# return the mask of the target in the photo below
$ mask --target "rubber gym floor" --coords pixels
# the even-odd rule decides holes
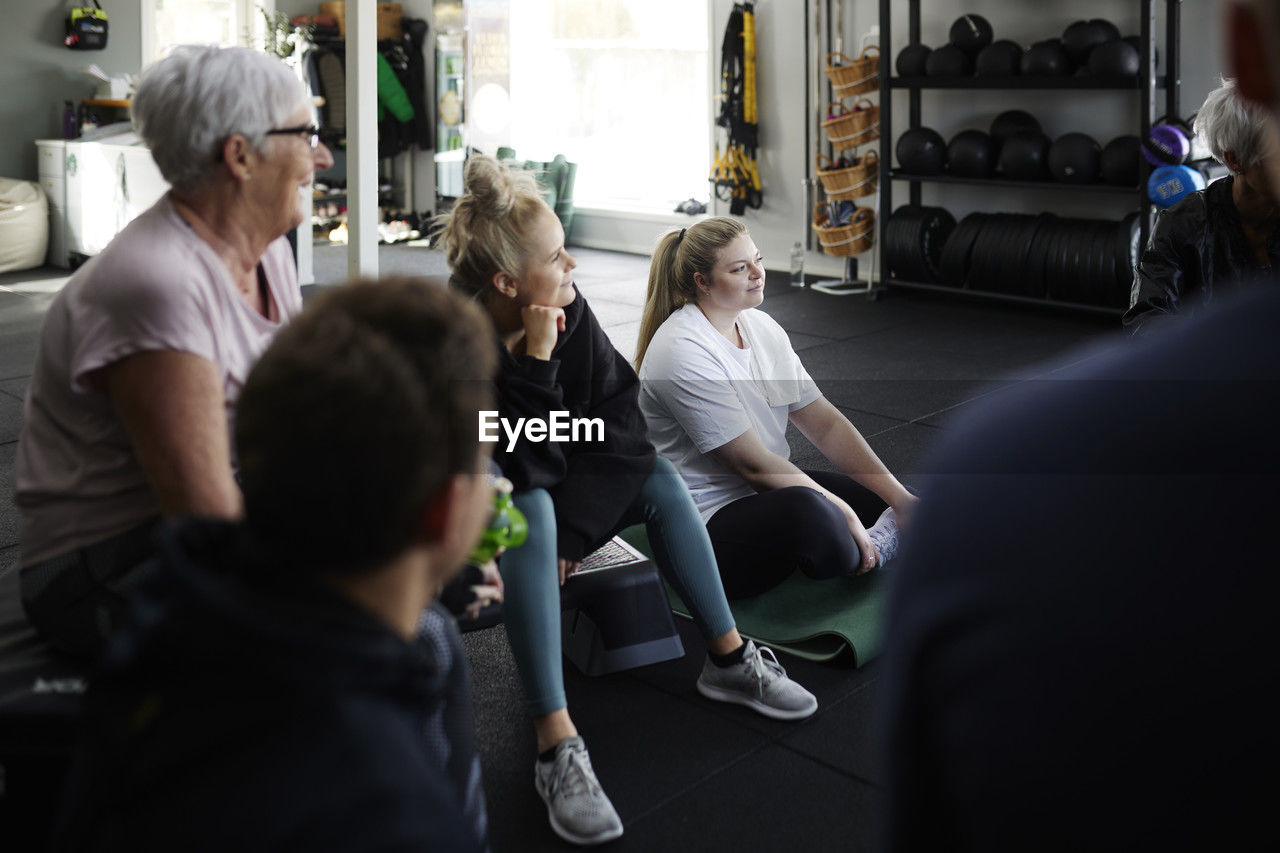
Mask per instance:
[[[594,679],[582,676],[566,660],[565,677],[570,711],[591,751],[593,765],[625,823],[626,834],[607,849],[732,851],[871,850],[875,845],[879,779],[875,719],[877,663],[857,668],[812,663],[780,654],[791,675],[815,693],[821,705],[814,717],[797,724],[777,723],[742,709],[704,700],[693,687],[705,653],[692,623],[676,619],[687,653],[683,659]],[[1054,370],[1081,358],[1076,348],[1115,332],[1119,320],[894,290],[873,302],[862,296],[836,297],[788,287],[784,277],[770,275],[763,307],[786,329],[804,364],[827,396],[849,417],[892,471],[909,485],[919,485],[928,472],[928,454],[951,419],[983,404],[983,397],[1011,384],[1051,377]],[[502,625],[463,636],[470,664],[493,847],[497,851],[572,850],[552,833],[532,783],[535,744]],[[0,574],[16,571],[19,557],[18,514],[12,502],[14,460],[26,391],[44,314],[66,271],[44,269],[0,276]],[[647,257],[579,249],[576,282],[617,347],[629,357],[633,355],[647,276]],[[397,245],[380,249],[380,272],[443,276],[446,267],[437,252]],[[320,246],[315,256],[317,287],[345,279],[345,249]],[[801,436],[792,435],[793,460],[802,467],[830,467]]]

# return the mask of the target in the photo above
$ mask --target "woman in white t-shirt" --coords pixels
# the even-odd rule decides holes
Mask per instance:
[[[706,525],[729,598],[751,597],[778,585],[797,568],[817,579],[864,573],[891,558],[897,549],[898,524],[906,522],[916,499],[887,469],[849,420],[823,396],[800,362],[780,325],[756,308],[763,301],[765,277],[760,255],[743,224],[730,218],[712,218],[663,236],[653,257],[636,358],[641,385],[640,401],[654,445],[682,474]],[[791,421],[841,472],[803,471],[790,462],[785,430]]]
[[[332,157],[318,139],[305,89],[290,69],[269,54],[245,48],[184,45],[144,71],[132,104],[133,122],[172,189],[70,277],[46,316],[26,403],[16,462],[16,501],[21,511],[21,586],[24,608],[39,633],[66,652],[94,655],[119,612],[122,590],[132,585],[153,548],[152,533],[161,516],[183,515],[234,518],[241,512],[241,494],[233,478],[230,432],[233,406],[247,373],[279,327],[302,308],[296,270],[286,234],[309,215],[309,189],[315,170],[332,166]]]

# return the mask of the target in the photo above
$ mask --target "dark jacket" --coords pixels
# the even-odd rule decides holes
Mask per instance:
[[[931,473],[892,575],[880,675],[883,805],[881,849],[888,851],[1182,851],[1255,849],[1275,833],[1280,729],[1275,725],[1280,682],[1274,627],[1280,575],[1274,568],[1274,520],[1280,512],[1280,458],[1274,436],[1280,389],[1280,287],[1223,298],[1191,320],[1143,337],[1068,354],[1051,382],[1028,382],[989,398],[953,426],[922,469]],[[990,519],[1000,519],[1000,548],[986,548]]]
[[[1215,292],[1236,289],[1242,282],[1256,280],[1263,269],[1255,260],[1242,226],[1232,196],[1233,177],[1227,177],[1189,195],[1177,204],[1159,213],[1147,246],[1140,259],[1131,294],[1131,306],[1123,318],[1124,325],[1136,332],[1156,319],[1183,311],[1191,304],[1213,300]],[[1270,268],[1280,263],[1280,227],[1279,223],[1268,236],[1267,247]]]
[[[560,335],[548,362],[526,356],[516,358],[502,346],[497,384],[500,416],[514,425],[517,418],[547,418],[550,411],[567,410],[570,417],[600,418],[604,421],[603,442],[531,442],[522,436],[510,454],[505,433],[498,442],[495,458],[518,492],[541,487],[549,492],[555,506],[559,556],[578,561],[612,532],[650,474],[656,459],[638,403],[638,379],[632,367],[611,343],[580,293],[565,310],[566,330]]]
[[[127,625],[114,638],[87,695],[87,725],[65,795],[56,849],[106,851],[178,850],[483,851],[486,814],[476,755],[465,660],[454,623],[434,609],[423,615],[423,632],[408,643],[371,615],[338,596],[303,581],[271,584],[256,580],[272,574],[237,525],[220,522],[183,522],[164,534],[158,578],[137,598]]]

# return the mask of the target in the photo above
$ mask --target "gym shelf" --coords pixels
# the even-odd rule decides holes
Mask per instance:
[[[1142,80],[1138,77],[1113,78],[1024,76],[994,77],[970,77],[953,78],[931,77],[895,77],[890,79],[889,87],[893,89],[966,89],[1020,90],[1103,90],[1142,91]],[[1155,88],[1164,88],[1167,80],[1164,76],[1155,77]]]
[[[1140,191],[1138,187],[1127,187],[1096,183],[1092,184],[1073,184],[1048,181],[1030,181],[1001,178],[975,178],[946,175],[923,175],[904,172],[899,169],[889,170],[889,177],[899,181],[946,183],[1023,189],[1085,191],[1095,193],[1107,193],[1132,196]]]
[[[886,277],[881,283],[888,286],[990,300],[1051,307],[1115,317],[1121,316],[1125,311],[1118,308],[1058,300],[1045,297],[1031,297],[997,292],[955,287],[944,285],[916,282]]]
[[[926,2],[931,8],[940,5],[929,0],[880,0],[880,130],[879,152],[882,178],[879,191],[880,269],[886,272],[882,284],[887,287],[897,286],[1117,316],[1124,312],[1116,308],[899,280],[890,277],[889,247],[884,235],[896,206],[905,201],[914,206],[923,206],[925,186],[936,184],[962,185],[1000,190],[977,196],[979,207],[990,205],[1008,190],[1067,191],[1092,194],[1110,205],[1122,196],[1131,199],[1139,216],[1139,245],[1146,246],[1154,207],[1146,193],[1147,164],[1140,162],[1140,187],[1121,187],[1104,184],[1069,184],[1050,181],[1020,181],[1003,178],[970,178],[948,175],[918,175],[891,168],[900,130],[925,127],[925,107],[933,108],[939,99],[923,97],[927,90],[982,90],[1029,93],[1046,90],[1131,92],[1137,95],[1131,132],[1144,139],[1159,114],[1180,116],[1180,0],[1116,0],[1115,7],[1137,7],[1140,67],[1136,77],[1044,76],[964,77],[893,76],[895,57],[902,46],[894,40],[893,10],[905,10],[907,45],[921,45],[921,5]],[[1159,38],[1156,15],[1157,6],[1164,11],[1163,75],[1156,75],[1156,49]],[[1048,112],[1059,99],[1054,96],[1009,95],[1010,108],[1020,101],[1037,102]],[[895,197],[895,184],[907,183],[906,192]],[[1014,8],[1024,5],[1011,2],[1002,5]]]

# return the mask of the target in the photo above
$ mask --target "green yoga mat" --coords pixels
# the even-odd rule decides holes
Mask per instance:
[[[875,657],[880,651],[882,610],[888,579],[879,571],[858,577],[815,581],[797,571],[779,586],[759,596],[730,603],[740,634],[763,644],[809,660],[849,662],[860,667]],[[622,531],[621,537],[646,554],[652,556],[645,530],[641,525]],[[688,618],[689,610],[669,586],[667,592],[673,611]]]

